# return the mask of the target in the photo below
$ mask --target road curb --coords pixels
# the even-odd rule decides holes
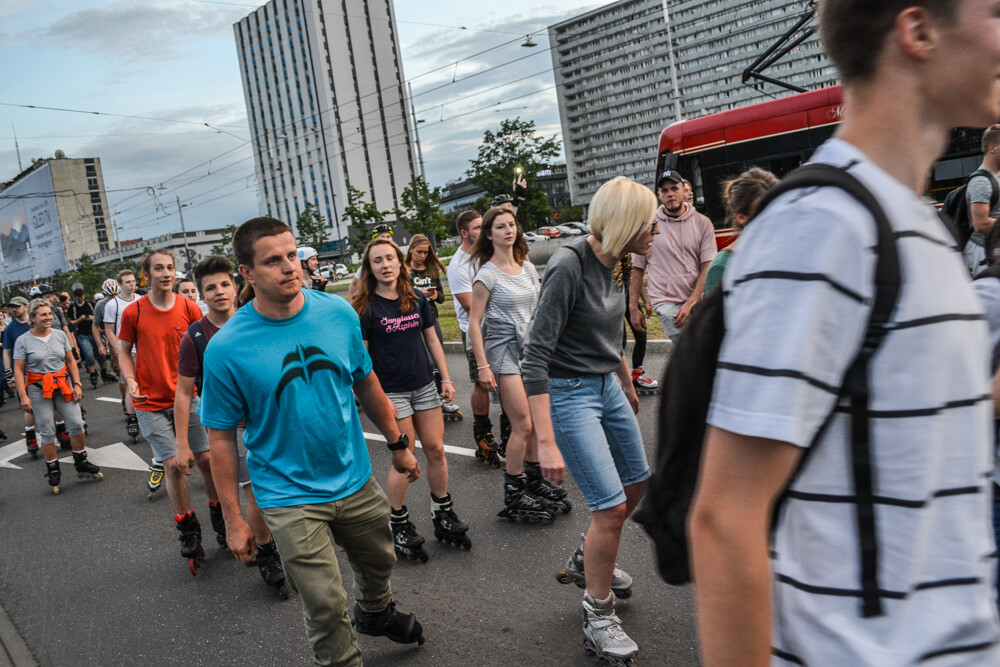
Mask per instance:
[[[39,664],[32,654],[24,640],[2,606],[0,604],[0,667],[34,667]]]
[[[647,350],[664,351],[672,349],[673,342],[668,339],[655,339],[647,341]],[[445,352],[458,353],[463,351],[463,347],[461,341],[450,341],[443,344]],[[634,345],[634,341],[629,341],[626,347],[625,351],[630,352]]]

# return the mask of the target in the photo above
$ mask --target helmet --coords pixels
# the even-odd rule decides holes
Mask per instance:
[[[383,234],[392,234],[392,228],[388,224],[382,223],[375,226],[372,232],[372,238],[376,237]]]
[[[104,296],[102,292],[98,292],[94,294],[93,299],[95,302],[100,300],[104,298]]]
[[[298,250],[298,257],[300,261],[306,261],[318,254],[314,248],[310,247],[299,247]]]
[[[29,292],[29,297],[36,298],[49,294],[55,293],[56,291],[51,285],[43,283],[33,286]]]
[[[120,286],[117,280],[109,278],[102,283],[102,293],[109,298],[118,295],[120,291]]]
[[[491,208],[498,207],[504,204],[509,203],[513,204],[513,197],[508,194],[500,194],[493,199],[491,203]]]

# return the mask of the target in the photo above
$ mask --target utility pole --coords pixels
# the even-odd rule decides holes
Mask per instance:
[[[18,142],[16,135],[16,130],[14,125],[12,122],[12,128],[17,156],[19,168],[19,172],[23,171],[21,159]]]
[[[668,7],[668,0],[662,0],[663,11],[666,27],[669,59],[671,75],[673,86],[673,92],[676,121],[682,120],[678,82],[672,39]]]
[[[409,94],[412,120],[413,124],[415,140],[417,150],[420,172],[421,177],[426,181],[425,169],[418,129],[418,121],[416,117],[415,106],[413,100],[412,86],[408,80],[407,85]]]
[[[118,228],[117,223],[114,217],[116,212],[113,209],[110,216],[114,240],[118,250],[119,258],[120,262],[124,262],[123,250],[118,232]]]
[[[191,261],[191,257],[188,242],[185,225],[182,212],[182,208],[177,188],[176,180],[174,180],[175,195],[177,204],[179,217],[182,231],[185,251],[185,258],[184,271],[187,272]]]

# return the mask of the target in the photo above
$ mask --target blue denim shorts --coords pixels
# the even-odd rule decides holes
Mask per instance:
[[[556,442],[569,470],[584,496],[591,511],[608,509],[626,502],[624,487],[645,481],[650,474],[638,422],[615,373],[603,375],[590,375],[574,378],[549,378],[550,408]]]

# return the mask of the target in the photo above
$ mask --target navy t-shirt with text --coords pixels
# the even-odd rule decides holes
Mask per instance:
[[[425,328],[433,327],[434,320],[429,301],[418,291],[419,305],[406,315],[401,314],[399,299],[390,300],[375,294],[369,308],[361,315],[361,326],[364,340],[368,343],[368,350],[372,360],[373,369],[385,393],[408,392],[418,389],[433,381],[430,365],[422,333]]]

